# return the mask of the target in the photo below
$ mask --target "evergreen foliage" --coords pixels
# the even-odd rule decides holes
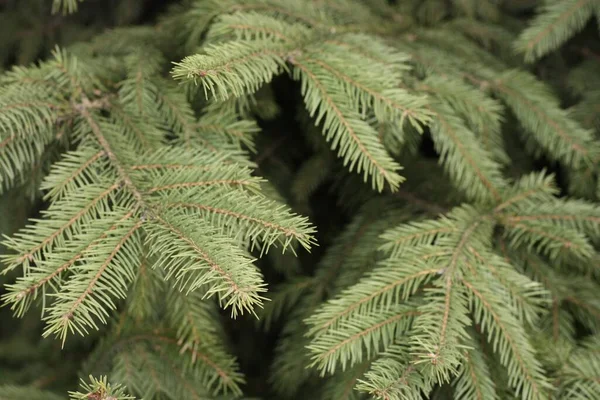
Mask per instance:
[[[174,3],[154,24],[118,27],[54,50],[36,64],[16,65],[0,75],[0,186],[4,240],[0,326],[0,399],[60,398],[80,375],[80,392],[69,392],[72,399],[227,399],[231,398],[326,399],[600,399],[600,274],[598,270],[600,235],[600,2],[596,0],[531,1],[529,6],[510,1],[376,0],[194,0]],[[76,19],[93,1],[55,0],[46,4],[59,16]]]

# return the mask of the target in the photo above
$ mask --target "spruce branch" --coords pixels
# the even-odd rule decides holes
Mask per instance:
[[[106,187],[102,185],[94,186],[84,193],[74,195],[67,201],[57,202],[48,210],[44,214],[52,219],[41,220],[35,225],[21,232],[18,237],[22,240],[12,239],[12,247],[20,254],[12,259],[4,258],[9,264],[9,268],[28,262],[41,261],[42,252],[47,251],[51,246],[65,246],[64,240],[72,237],[82,230],[82,226],[86,224],[98,214],[102,214],[110,209],[109,202],[117,195],[118,183]],[[73,215],[69,218],[65,218],[64,215]]]
[[[278,49],[273,47],[273,42],[269,40],[262,41],[241,42],[229,42],[218,46],[211,46],[206,49],[206,55],[199,55],[189,56],[176,65],[173,71],[173,78],[178,79],[190,79],[195,83],[201,83],[206,97],[208,97],[208,92],[214,92],[214,96],[223,101],[228,99],[230,94],[235,97],[254,92],[264,83],[269,81],[284,67],[285,48]],[[248,80],[242,79],[241,76],[248,76]]]
[[[67,333],[86,334],[90,328],[98,329],[98,322],[107,323],[110,310],[116,308],[115,299],[124,299],[145,255],[144,242],[154,249],[166,245],[165,239],[173,237],[183,253],[196,252],[184,263],[171,252],[155,261],[166,271],[165,280],[175,276],[175,284],[188,292],[209,286],[205,298],[217,294],[224,307],[231,306],[233,315],[261,304],[262,278],[242,249],[235,227],[245,223],[246,238],[265,251],[278,241],[284,249],[297,240],[305,249],[315,242],[311,236],[313,230],[304,218],[292,215],[281,204],[266,200],[258,193],[260,180],[251,177],[251,169],[225,161],[229,158],[241,159],[242,153],[222,145],[195,154],[180,147],[164,145],[161,119],[176,129],[199,132],[199,126],[189,107],[165,109],[165,98],[172,99],[172,93],[166,90],[167,96],[158,96],[159,85],[148,91],[144,82],[158,71],[154,65],[142,66],[137,58],[127,65],[133,81],[120,86],[120,97],[89,86],[95,79],[85,80],[91,73],[88,67],[64,52],[57,52],[49,68],[58,68],[50,74],[71,95],[62,114],[53,114],[54,119],[67,118],[73,121],[73,136],[82,145],[56,164],[44,184],[52,204],[38,223],[7,242],[17,252],[3,257],[10,263],[5,272],[24,265],[24,278],[18,280],[3,297],[21,316],[41,294],[47,325],[44,335],[55,334],[65,341]],[[148,166],[136,165],[135,154],[141,150],[147,155]],[[232,201],[237,193],[249,201],[242,207]],[[183,205],[210,213],[185,212]],[[207,118],[206,122],[217,128],[218,120]],[[189,217],[201,221],[191,227]],[[229,115],[229,124],[236,124],[235,116]],[[56,300],[46,305],[47,296],[53,296]],[[277,209],[275,214],[265,212],[269,208]],[[144,116],[145,111],[153,115],[149,118]]]
[[[554,195],[558,194],[553,175],[544,173],[533,173],[527,174],[518,179],[511,188],[507,190],[502,202],[495,206],[494,211],[496,213],[503,211],[517,210],[522,207],[537,207],[545,202],[554,200]]]
[[[313,239],[306,233],[313,231],[302,217],[291,217],[286,207],[282,205],[275,209],[271,208],[276,205],[270,201],[258,199],[249,207],[239,203],[239,192],[235,200],[231,194],[216,190],[215,194],[220,194],[207,200],[205,204],[200,204],[188,202],[174,202],[169,206],[191,211],[192,213],[211,220],[216,226],[221,226],[233,235],[238,235],[251,241],[251,249],[255,247],[267,249],[279,242],[283,250],[289,247],[293,252],[292,241],[300,244],[305,248],[309,248]],[[211,206],[210,203],[216,204],[220,202],[221,206]],[[305,229],[297,229],[301,227]]]
[[[597,152],[597,146],[593,143],[591,131],[584,129],[577,123],[568,117],[568,113],[560,108],[550,93],[547,87],[525,72],[514,70],[503,73],[491,86],[513,111],[524,127],[544,150],[546,154],[572,167],[584,164],[589,164]],[[520,89],[527,87],[527,92]]]
[[[561,47],[579,32],[588,36],[591,18],[600,17],[598,0],[544,1],[534,17],[512,18],[505,8],[487,1],[363,2],[356,0],[205,0],[183,2],[171,8],[156,26],[120,27],[64,50],[56,48],[49,60],[0,74],[0,191],[10,190],[0,230],[12,216],[22,190],[44,203],[28,225],[5,239],[3,282],[22,268],[22,276],[7,284],[1,299],[20,318],[34,307],[42,313],[43,336],[97,335],[83,373],[106,374],[137,397],[175,399],[241,398],[245,389],[263,393],[262,378],[274,396],[355,399],[366,397],[390,400],[438,397],[547,399],[553,397],[590,400],[599,397],[597,352],[600,315],[597,246],[599,242],[597,108],[600,90],[593,45]],[[241,367],[264,349],[256,345],[237,362],[237,344],[260,343],[243,322],[225,323],[224,307],[234,317],[244,313],[257,314],[266,334],[281,325],[268,373],[244,377]],[[29,324],[0,353],[25,357],[35,366],[47,350],[28,343]],[[104,379],[90,379],[77,398],[129,398]],[[285,206],[285,198],[319,223],[322,253],[291,258],[316,244],[314,225]],[[53,397],[52,393],[5,385],[0,388],[13,397]],[[77,0],[53,2],[63,10],[74,10]],[[533,171],[549,161],[557,176]],[[521,64],[520,55],[529,63],[545,58],[535,69]]]
[[[144,246],[136,276],[130,288],[127,298],[125,310],[121,316],[116,334],[119,335],[122,329],[122,325],[127,321],[126,317],[130,315],[133,319],[142,320],[149,320],[157,315],[157,309],[156,305],[165,289],[165,284],[162,271],[152,268],[154,260],[148,255],[148,249]]]
[[[539,253],[547,255],[553,259],[558,260],[567,257],[575,257],[583,260],[591,258],[594,253],[593,248],[584,234],[577,231],[577,230],[564,227],[558,229],[554,226],[549,224],[533,222],[533,221],[518,222],[514,220],[505,220],[501,222],[505,229],[505,233],[511,245],[514,246],[518,243],[526,244],[529,249],[535,248]]]
[[[250,267],[252,261],[239,251],[235,251],[235,247],[231,240],[221,237],[215,232],[211,232],[207,226],[192,226],[177,214],[157,216],[155,222],[149,226],[149,238],[154,244],[151,251],[152,255],[162,251],[158,261],[167,272],[166,280],[170,278],[174,273],[176,282],[181,290],[185,289],[188,293],[207,284],[213,284],[208,294],[218,293],[221,300],[226,302],[225,306],[232,305],[232,315],[236,315],[244,309],[250,311],[255,304],[260,304],[260,296],[256,293],[264,291],[257,271],[248,270],[241,274],[235,272],[241,266]],[[174,257],[175,254],[187,254],[196,263],[190,263],[188,268],[182,268],[186,260]],[[190,281],[196,270],[206,270],[205,274],[201,275]],[[206,250],[199,246],[199,242],[207,243]],[[221,260],[227,260],[227,264],[222,264]]]
[[[371,175],[374,187],[381,191],[386,183],[394,190],[403,179],[396,173],[400,168],[387,153],[383,145],[379,142],[376,131],[364,120],[365,109],[372,108],[378,118],[402,125],[405,119],[417,127],[429,120],[431,114],[424,108],[426,98],[412,95],[398,88],[391,89],[399,79],[399,72],[403,68],[378,65],[383,70],[368,76],[364,82],[358,72],[364,75],[370,70],[361,58],[351,57],[343,63],[331,57],[324,57],[336,44],[320,43],[320,39],[325,39],[332,36],[332,32],[313,32],[254,13],[250,14],[238,13],[224,17],[215,23],[209,31],[209,37],[219,38],[227,36],[228,29],[242,38],[234,41],[219,42],[206,46],[204,53],[188,57],[177,64],[172,73],[176,79],[189,80],[201,84],[206,97],[211,90],[213,96],[222,101],[228,99],[231,93],[236,97],[254,92],[263,84],[272,80],[273,76],[291,68],[292,77],[301,82],[303,95],[310,114],[314,116],[317,124],[322,121],[326,138],[351,170],[355,169],[366,179]],[[344,39],[357,46],[364,47],[364,37],[350,35]],[[349,74],[343,66],[349,63],[366,66],[362,70],[355,68],[356,73]],[[407,61],[399,54],[387,59],[395,58],[396,63]],[[338,79],[340,85],[328,85],[331,78]],[[353,101],[344,100],[344,93],[349,93]],[[376,49],[384,51],[385,45],[381,44]]]
[[[126,168],[123,163],[115,153],[111,145],[103,132],[103,128],[110,130],[110,126],[101,127],[101,126],[87,109],[91,104],[85,96],[81,105],[76,108],[80,113],[86,124],[95,137],[98,143],[103,149],[107,157],[111,162],[112,167],[115,169],[120,180],[133,196],[138,204],[138,207],[145,209],[149,209],[140,191],[133,182]]]
[[[518,211],[518,215],[511,215],[506,217],[508,221],[517,223],[530,221],[534,222],[548,223],[560,228],[573,229],[586,233],[589,237],[593,238],[597,237],[599,233],[598,228],[600,225],[600,211],[596,205],[586,201],[570,199],[567,201],[555,200],[534,207],[520,207]]]
[[[101,400],[135,400],[135,397],[131,396],[126,393],[126,388],[121,385],[111,385],[105,376],[98,379],[91,376],[89,378],[89,382],[82,380],[80,385],[83,392],[69,392],[70,399],[75,400],[84,400],[88,399]]]
[[[133,280],[134,275],[133,269],[139,260],[141,250],[134,245],[140,240],[133,236],[139,234],[138,229],[142,226],[142,221],[133,222],[129,219],[124,219],[101,244],[96,245],[97,256],[88,256],[86,265],[75,267],[77,271],[62,287],[62,292],[56,295],[57,300],[49,307],[46,319],[48,324],[43,336],[48,336],[54,334],[60,338],[64,344],[67,334],[76,332],[82,335],[87,333],[87,326],[98,329],[93,317],[98,318],[102,323],[106,323],[107,312],[105,308],[112,309],[116,308],[112,298],[125,298],[127,285]]]
[[[404,267],[396,271],[389,269],[395,264],[383,263],[364,279],[364,281],[352,286],[343,292],[343,301],[333,301],[311,317],[307,322],[313,327],[310,332],[314,334],[328,330],[335,330],[341,322],[373,313],[377,310],[389,308],[394,304],[406,299],[417,290],[420,285],[429,280],[441,271],[436,268],[428,268],[425,260],[446,255],[433,247],[427,251],[421,248],[414,252],[412,256],[406,256],[397,264]]]
[[[475,136],[453,113],[447,104],[439,103],[431,106],[437,120],[433,125],[432,134],[437,150],[440,154],[441,159],[446,165],[449,174],[457,186],[461,187],[469,197],[481,202],[499,200],[499,192],[506,185],[500,171],[500,166],[487,151],[479,146]]]
[[[339,363],[352,365],[362,360],[361,353],[353,351],[336,355],[334,342],[329,343],[328,339],[348,334],[358,319],[385,315],[392,305],[408,301],[417,294],[424,293],[426,302],[417,309],[418,313],[410,329],[412,334],[411,345],[415,368],[434,381],[443,382],[454,376],[462,376],[461,390],[477,391],[490,389],[476,389],[473,382],[468,383],[462,369],[467,367],[468,349],[462,349],[463,343],[472,339],[473,332],[464,330],[470,325],[467,307],[481,301],[486,314],[476,314],[476,322],[489,332],[488,340],[495,346],[502,342],[502,363],[508,368],[509,384],[518,390],[523,390],[525,398],[544,398],[544,394],[550,387],[532,349],[526,344],[516,341],[525,335],[524,330],[514,334],[511,329],[523,330],[522,323],[538,321],[548,296],[541,286],[514,270],[515,261],[505,262],[494,253],[492,238],[493,226],[504,223],[503,217],[507,212],[540,209],[536,204],[547,204],[551,208],[564,209],[568,216],[570,207],[574,210],[579,206],[593,214],[595,209],[584,203],[559,200],[554,197],[555,189],[549,176],[537,173],[526,176],[512,186],[501,199],[481,210],[464,206],[455,209],[447,216],[422,223],[405,224],[387,231],[383,236],[387,241],[383,248],[389,258],[379,262],[380,266],[358,283],[329,301],[306,320],[310,327],[311,343],[308,347],[313,354],[313,360],[319,360],[319,356],[328,361],[327,368],[335,368]],[[402,289],[403,280],[396,281],[400,286],[388,283],[394,279],[389,273],[398,267],[399,277],[410,272],[412,263],[418,260],[414,273],[428,278],[413,281]],[[576,224],[568,228],[570,240],[579,235],[583,238],[581,230],[592,229],[588,232],[594,235],[596,230],[585,224]],[[518,248],[524,240],[520,238],[514,243],[507,243],[512,248]],[[553,260],[558,259],[559,254],[547,254]],[[379,275],[383,281],[378,285],[373,285]],[[517,355],[509,356],[507,345]],[[370,327],[376,330],[377,323],[371,323]],[[385,341],[387,347],[392,343]]]
[[[442,78],[436,75],[427,77],[423,82],[418,84],[416,88],[432,94],[439,98],[465,120],[468,126],[480,141],[482,148],[493,156],[495,160],[503,164],[507,164],[511,160],[504,149],[501,127],[503,120],[503,107],[499,102],[486,96],[483,92],[472,87],[459,80],[455,80],[448,78]]]
[[[499,351],[501,355],[500,361],[508,368],[509,382],[526,399],[542,399],[547,397],[546,393],[550,386],[549,382],[545,379],[542,368],[534,355],[534,350],[528,342],[527,336],[517,321],[512,318],[509,313],[503,312],[503,306],[499,302],[494,300],[493,293],[481,280],[467,278],[470,280],[463,279],[463,283],[470,292],[470,302],[475,314],[475,321],[486,330],[488,338],[493,344],[494,351]]]
[[[106,167],[104,162],[105,156],[105,152],[92,145],[88,145],[71,152],[65,153],[60,161],[53,164],[51,172],[42,183],[40,188],[46,192],[45,199],[51,199],[54,203],[69,194],[75,192],[79,187],[99,181],[101,179],[97,171]]]
[[[124,133],[132,138],[131,142],[137,146],[142,153],[158,147],[163,139],[164,131],[157,127],[157,123],[151,120],[151,117],[142,115],[136,112],[130,107],[123,107],[118,104],[111,103],[111,112],[114,117],[114,124],[125,127]],[[148,106],[144,106],[145,109],[151,108]]]
[[[359,114],[343,103],[344,96],[342,91],[334,87],[334,91],[328,92],[316,71],[310,69],[311,65],[304,64],[300,61],[295,61],[295,78],[301,82],[305,102],[311,116],[316,116],[316,123],[323,121],[323,128],[327,132],[326,139],[331,142],[333,147],[344,160],[344,164],[349,165],[351,171],[355,169],[358,173],[362,173],[365,179],[369,175],[373,177],[373,187],[379,191],[383,190],[384,184],[389,184],[392,189],[396,189],[403,179],[397,172],[400,167],[386,152],[384,147],[379,141],[375,130],[360,118]]]
[[[436,382],[441,383],[449,381],[450,377],[456,375],[458,366],[462,360],[461,349],[461,341],[467,335],[463,327],[468,326],[466,303],[462,289],[455,284],[451,278],[447,277],[442,281],[435,282],[435,287],[427,291],[425,298],[426,304],[418,308],[419,314],[414,323],[415,334],[411,338],[412,351],[416,358],[415,363],[424,369],[424,374],[431,377]]]
[[[65,257],[63,254],[51,256],[36,268],[32,268],[24,277],[20,277],[15,284],[7,285],[9,292],[3,295],[2,300],[9,303],[13,303],[11,307],[17,316],[21,316],[26,312],[38,295],[38,290],[42,289],[42,296],[44,300],[47,292],[47,286],[55,286],[60,284],[60,278],[67,270],[75,265],[83,257],[85,253],[91,250],[103,240],[111,234],[113,230],[117,229],[120,223],[130,218],[132,213],[116,214],[118,218],[114,220],[108,219],[115,222],[106,229],[90,233],[80,242],[75,242],[73,247],[77,250],[75,255]]]
[[[45,88],[29,84],[16,83],[2,86],[2,94],[0,98],[0,162],[3,172],[0,176],[0,191],[16,185],[26,169],[32,169],[44,151],[47,145],[56,138],[56,119],[65,112],[65,105],[59,95],[51,92]]]
[[[405,341],[399,340],[398,342],[389,347],[382,357],[373,362],[369,371],[365,374],[364,378],[358,381],[357,389],[362,392],[366,392],[378,399],[387,400],[398,400],[402,399],[413,400],[421,399],[421,392],[428,393],[432,387],[432,381],[420,373],[418,366],[414,364],[415,357],[411,357],[408,345]]]
[[[576,32],[582,30],[586,23],[592,16],[598,5],[597,0],[567,0],[565,1],[545,1],[538,10],[538,14],[529,26],[520,34],[518,39],[515,43],[515,47],[519,52],[523,54],[527,62],[532,62],[537,60],[563,45]]]
[[[206,365],[206,374],[201,380],[205,382],[207,388],[213,388],[215,393],[230,392],[237,397],[243,394],[238,384],[243,383],[243,377],[238,371],[239,367],[235,358],[226,353],[219,322],[218,314],[213,303],[204,301],[201,295],[197,292],[186,295],[176,290],[171,290],[168,300],[170,309],[175,312],[170,316],[172,326],[178,327],[177,336],[177,343],[180,347],[180,353],[191,356],[192,365],[199,363]]]
[[[459,230],[454,224],[452,220],[441,214],[440,219],[406,223],[390,229],[382,234],[382,238],[387,242],[381,245],[381,249],[393,256],[404,254],[412,248],[417,248],[432,243],[437,237],[446,236]]]
[[[467,398],[479,400],[490,399],[498,399],[499,397],[495,389],[495,384],[492,378],[480,345],[475,341],[472,333],[466,340],[467,349],[464,350],[465,358],[457,375],[453,382],[456,392],[456,396],[462,398]]]
[[[366,314],[362,316],[359,323],[353,321],[340,324],[338,332],[332,331],[317,337],[307,348],[315,354],[311,366],[316,366],[325,373],[334,373],[339,363],[343,371],[349,366],[359,363],[377,353],[381,346],[386,347],[392,343],[395,337],[407,331],[412,321],[412,317],[418,314],[414,309],[406,306],[392,307],[386,311],[380,311],[370,315]]]
[[[488,271],[496,280],[499,285],[499,292],[506,291],[510,302],[517,312],[518,317],[522,320],[528,323],[533,324],[539,319],[539,315],[543,314],[543,306],[547,305],[545,299],[547,294],[542,285],[517,271],[513,267],[510,262],[506,262],[497,255],[493,254],[489,254],[485,257],[480,254],[472,246],[468,249],[476,258],[481,265],[485,265],[484,271]]]

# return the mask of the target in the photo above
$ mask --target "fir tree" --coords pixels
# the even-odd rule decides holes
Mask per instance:
[[[533,16],[526,16],[512,1],[196,0],[176,3],[153,24],[115,27],[88,39],[58,47],[36,64],[16,65],[0,75],[0,185],[5,233],[2,302],[16,319],[2,315],[3,324],[18,326],[0,345],[0,399],[57,398],[77,374],[83,381],[72,399],[222,399],[226,398],[337,399],[595,399],[600,397],[600,276],[598,270],[600,235],[600,55],[600,2],[596,0],[531,1]],[[90,2],[55,0],[51,7],[55,14],[74,19]],[[50,371],[65,354],[67,360],[58,371]],[[13,373],[10,364],[30,366]]]

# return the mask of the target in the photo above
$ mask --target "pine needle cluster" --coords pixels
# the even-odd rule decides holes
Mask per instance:
[[[203,399],[261,397],[287,399],[596,399],[600,397],[600,274],[598,270],[600,235],[600,64],[594,56],[599,46],[600,0],[541,1],[532,18],[521,18],[511,5],[495,1],[195,0],[173,6],[155,25],[117,28],[66,48],[56,48],[49,58],[34,65],[16,66],[0,76],[0,187],[7,199],[17,193],[45,202],[39,214],[2,243],[8,250],[2,257],[7,282],[1,300],[16,317],[27,318],[35,308],[43,337],[58,339],[60,346],[78,343],[92,349],[78,372],[87,378],[72,399]],[[10,400],[55,396],[31,386],[0,385]],[[270,333],[269,349],[239,349],[260,331]],[[73,14],[79,1],[54,1],[54,10]],[[266,372],[251,374],[246,353]],[[240,328],[238,343],[230,336]]]

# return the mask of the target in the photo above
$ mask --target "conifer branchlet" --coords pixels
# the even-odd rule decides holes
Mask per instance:
[[[60,338],[63,346],[94,337],[94,346],[81,370],[88,377],[71,399],[221,399],[268,393],[283,399],[425,399],[600,399],[600,312],[598,267],[600,236],[600,68],[593,56],[599,42],[581,49],[576,38],[600,20],[600,0],[540,1],[532,18],[520,18],[513,2],[474,1],[242,0],[193,0],[171,8],[155,26],[117,27],[86,41],[59,48],[39,64],[14,67],[0,75],[0,191],[8,200],[16,192],[45,202],[38,216],[5,240],[3,301],[17,317],[27,318],[35,308],[41,312],[42,335]],[[259,366],[269,374],[248,374],[248,358],[265,350],[252,344],[260,329],[276,333],[273,357]],[[53,398],[54,394],[29,386],[6,385],[0,378],[0,393],[15,399]],[[73,15],[82,1],[53,0],[53,11]],[[242,328],[240,344],[230,341],[231,324]],[[243,324],[247,314],[259,319],[253,328]],[[568,72],[559,80],[546,72],[554,69]],[[586,59],[569,59],[573,47]],[[318,240],[323,250],[310,255]]]

